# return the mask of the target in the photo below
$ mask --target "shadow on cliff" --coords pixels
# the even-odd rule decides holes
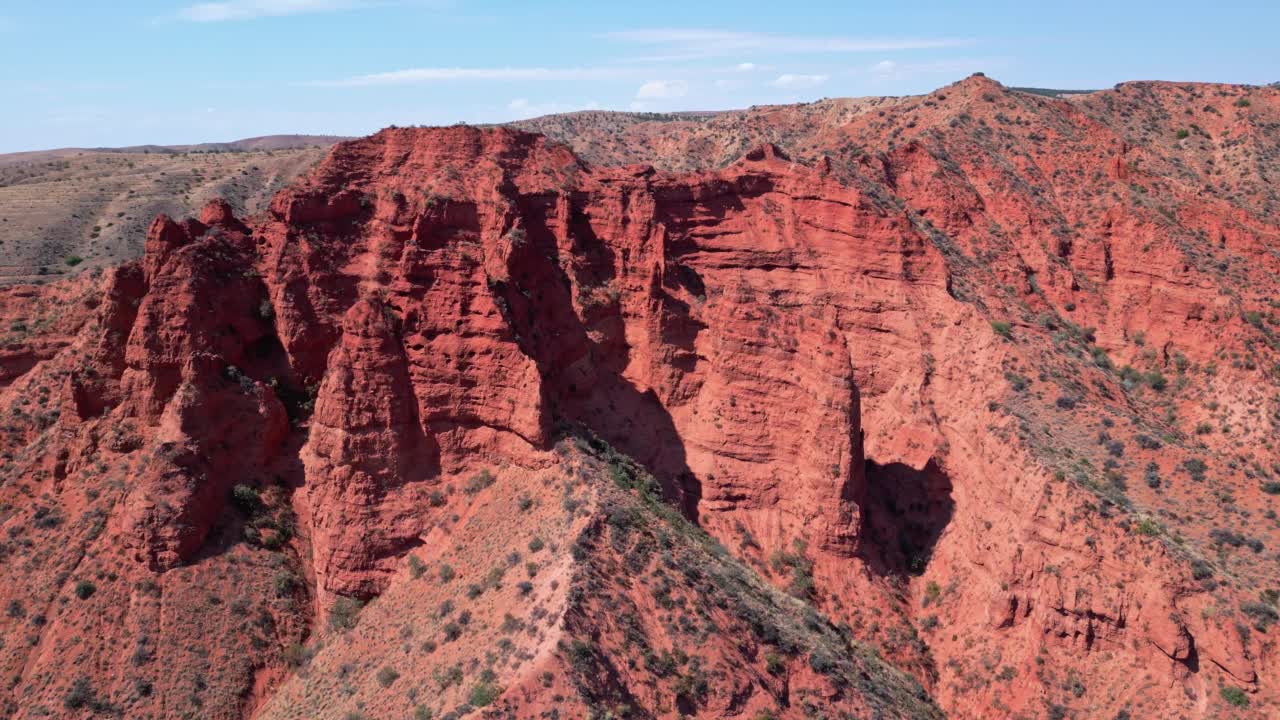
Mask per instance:
[[[549,409],[552,421],[583,425],[645,466],[662,482],[665,493],[696,523],[702,486],[687,464],[683,441],[670,414],[652,389],[643,391],[622,375],[630,360],[630,348],[626,341],[619,299],[577,303],[584,308],[580,317],[571,292],[605,287],[615,279],[619,260],[607,243],[602,242],[581,218],[571,215],[568,233],[578,265],[569,267],[572,279],[560,262],[561,250],[544,214],[547,206],[538,198],[521,198],[521,216],[527,236],[526,244],[512,253],[509,263],[510,279],[492,284],[490,289],[503,299],[504,312],[522,350],[537,363],[542,377],[543,406]],[[662,305],[663,297],[653,296],[649,300]],[[650,288],[651,293],[665,293],[661,288]]]
[[[952,482],[932,458],[919,470],[902,463],[879,464],[869,459],[866,463],[867,489],[864,522],[866,537],[860,554],[871,569],[881,576],[919,575],[925,570],[937,542],[953,515]]]

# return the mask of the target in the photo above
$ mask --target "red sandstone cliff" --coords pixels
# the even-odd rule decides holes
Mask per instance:
[[[12,329],[3,357],[3,592],[0,659],[14,716],[113,708],[160,717],[295,717],[314,684],[305,655],[334,672],[395,650],[393,633],[346,639],[325,623],[356,599],[416,613],[407,557],[499,557],[511,550],[493,530],[474,546],[483,498],[527,494],[531,504],[561,502],[550,476],[579,472],[554,445],[567,432],[597,435],[653,473],[671,503],[760,573],[815,606],[919,680],[950,717],[1194,717],[1275,712],[1276,521],[1271,494],[1280,489],[1277,295],[1276,156],[1280,90],[1138,83],[1068,101],[1018,94],[977,76],[924,97],[763,109],[680,129],[727,157],[663,146],[638,159],[600,149],[586,161],[544,137],[506,129],[398,129],[339,145],[309,177],[277,196],[265,217],[239,220],[215,203],[198,220],[154,222],[143,260],[77,283],[5,291],[0,313]],[[800,712],[767,676],[746,669],[721,618],[701,638],[715,682],[693,696],[653,677],[618,673],[607,700],[641,715]],[[551,640],[522,649],[528,661],[492,669],[513,713],[533,715],[570,686],[530,674],[560,649]],[[592,606],[548,586],[548,610],[568,637],[589,634],[616,659],[628,646]],[[565,557],[564,582],[616,573],[631,547],[621,541]],[[833,707],[880,707],[845,688],[823,689]],[[359,695],[387,712],[450,705]],[[594,587],[621,603],[649,603],[625,587]],[[336,718],[347,712],[339,693],[312,711]],[[570,509],[564,533],[587,522]]]

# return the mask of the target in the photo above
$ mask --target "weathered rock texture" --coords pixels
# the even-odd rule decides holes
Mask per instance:
[[[3,595],[0,660],[14,716],[115,707],[140,717],[243,717],[257,712],[307,651],[334,668],[410,651],[413,628],[340,642],[326,618],[383,595],[411,605],[409,554],[502,558],[519,534],[476,551],[448,530],[467,518],[476,493],[503,493],[504,479],[571,468],[552,446],[568,432],[594,433],[653,473],[669,501],[763,575],[816,606],[918,679],[951,717],[1219,717],[1231,703],[1262,718],[1276,711],[1277,524],[1271,497],[1280,490],[1277,172],[1280,90],[1145,82],[1064,101],[1015,92],[976,76],[923,97],[758,109],[697,120],[630,124],[631,143],[591,143],[597,129],[580,117],[571,129],[587,160],[545,137],[505,128],[394,129],[337,146],[313,173],[276,197],[264,217],[241,220],[215,202],[196,220],[154,222],[143,259],[88,282],[6,291],[0,314],[13,325],[3,356]],[[648,715],[802,714],[772,679],[751,676],[728,621],[686,626],[718,671],[703,693],[622,671],[625,627],[601,628],[603,606],[549,590],[565,643],[588,628],[613,669],[607,694],[573,701]],[[501,707],[524,717],[545,706],[545,687],[574,690],[548,668],[603,660],[542,644],[495,678],[511,690]],[[625,537],[607,552],[575,553],[576,578],[617,572],[630,549]],[[414,662],[413,692],[432,711],[463,700]],[[864,713],[883,701],[844,685],[827,689],[830,705]],[[643,615],[658,612],[626,585],[599,590]],[[551,482],[523,487],[532,504],[560,502]],[[314,707],[327,718],[352,711],[338,699]],[[289,718],[283,694],[262,712]],[[286,689],[309,697],[301,674]],[[690,620],[667,606],[670,628]]]

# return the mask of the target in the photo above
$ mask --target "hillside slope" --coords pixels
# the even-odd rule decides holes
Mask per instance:
[[[274,194],[312,167],[339,138],[304,136],[272,136],[227,143],[174,147],[153,146],[111,149],[74,149],[0,155],[0,283],[36,282],[140,257],[146,226],[159,213],[181,217],[196,213],[209,199],[224,198],[241,214],[261,212]]]

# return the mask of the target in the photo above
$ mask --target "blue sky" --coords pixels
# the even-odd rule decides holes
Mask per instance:
[[[1280,80],[1280,3],[1142,2],[770,2],[701,0],[622,2],[506,2],[474,0],[224,0],[211,2],[0,0],[0,98],[0,152],[58,147],[201,142],[277,133],[365,134],[387,125],[494,122],[585,108],[650,110],[718,109],[842,96],[920,93],[980,70],[1008,85],[1094,89],[1133,79],[1266,83]]]

